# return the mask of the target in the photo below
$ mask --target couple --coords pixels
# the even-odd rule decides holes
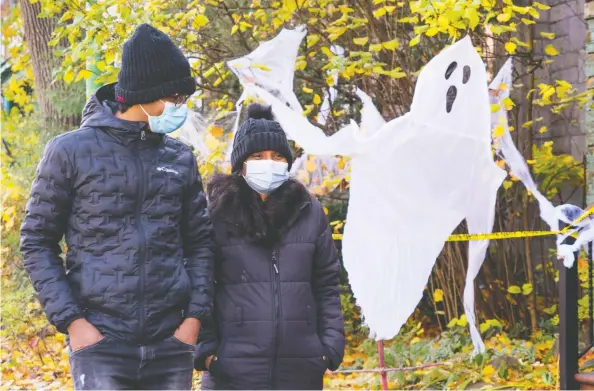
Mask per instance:
[[[22,229],[21,244],[25,266],[50,322],[67,335],[75,389],[191,389],[193,369],[203,370],[203,389],[322,389],[325,369],[336,369],[342,361],[345,342],[338,284],[339,264],[324,210],[302,185],[287,176],[293,158],[285,135],[268,108],[252,104],[235,138],[231,160],[233,174],[215,176],[208,185],[208,206],[192,149],[165,135],[181,127],[187,116],[186,100],[197,90],[188,60],[166,35],[149,25],[140,25],[124,46],[118,83],[100,88],[85,107],[81,129],[56,137],[47,146],[34,181]],[[63,236],[67,247],[65,266],[60,255]]]

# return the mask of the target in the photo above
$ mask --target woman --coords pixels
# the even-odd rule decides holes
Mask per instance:
[[[208,370],[202,377],[202,389],[322,389],[324,372],[339,367],[343,357],[345,342],[338,283],[340,266],[326,216],[320,203],[298,182],[289,178],[288,174],[293,158],[284,132],[272,116],[271,109],[257,104],[248,106],[248,118],[236,133],[231,159],[232,175],[216,175],[207,186],[217,248],[215,277],[216,281],[215,320],[202,325],[195,362],[196,370]]]

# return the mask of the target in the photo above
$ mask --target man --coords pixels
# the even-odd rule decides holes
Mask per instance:
[[[24,263],[50,322],[61,332],[68,334],[71,370],[76,389],[191,389],[193,357],[201,320],[209,317],[212,309],[213,253],[212,229],[196,161],[189,147],[165,135],[179,128],[187,116],[186,100],[197,89],[188,61],[168,37],[146,23],[138,27],[124,47],[118,83],[100,88],[85,106],[81,129],[57,137],[48,144],[33,185],[21,234]],[[65,236],[67,246],[66,268],[60,256],[60,240]]]

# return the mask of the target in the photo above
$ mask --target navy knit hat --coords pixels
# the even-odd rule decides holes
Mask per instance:
[[[232,171],[238,171],[242,169],[242,165],[249,156],[255,153],[270,150],[278,152],[286,158],[290,170],[293,160],[292,153],[285,134],[279,123],[274,120],[270,106],[265,106],[255,103],[248,105],[248,118],[239,128],[235,136],[231,158]]]
[[[148,24],[139,25],[133,35],[124,45],[122,56],[122,64],[115,90],[117,102],[133,105],[153,102],[176,94],[183,95],[192,95],[196,90],[196,81],[191,74],[191,68],[188,61],[181,51],[171,40],[167,35]]]

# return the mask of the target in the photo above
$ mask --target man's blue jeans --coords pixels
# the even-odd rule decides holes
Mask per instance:
[[[70,366],[75,390],[123,390],[127,389],[146,390],[192,390],[193,361],[195,346],[183,343],[175,338],[171,337],[159,343],[144,346],[130,345],[118,340],[107,337],[95,344],[70,353]]]

